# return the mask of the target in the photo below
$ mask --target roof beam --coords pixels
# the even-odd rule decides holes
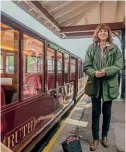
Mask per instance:
[[[36,6],[34,7],[38,7],[36,8],[47,17],[60,31],[61,29],[61,27],[57,22],[48,12],[41,4],[40,2],[36,1],[30,1]]]
[[[47,1],[40,1],[41,4],[45,4],[49,2]]]
[[[86,2],[80,2],[76,1],[74,2],[71,4],[71,3],[62,9],[58,11],[57,10],[54,14],[53,12],[53,17],[54,15],[56,19],[57,19],[63,16],[64,15],[69,13],[73,11],[74,14],[74,10],[81,6],[85,3],[88,3]]]
[[[77,16],[75,17],[77,18],[73,18],[66,22],[64,22],[66,23],[61,25],[66,26],[75,26],[81,19],[85,17],[85,18],[84,22],[85,21],[84,25],[89,23],[86,22],[86,18],[88,14],[88,13],[92,11],[102,3],[102,1],[101,1],[96,5],[94,6],[89,8],[83,15],[83,13]]]
[[[78,18],[75,19],[75,22],[72,22],[71,25],[69,25],[69,26],[77,26],[78,23],[79,23],[79,21],[84,17],[84,25],[88,24],[86,23],[86,15],[83,16],[80,15],[80,17],[78,16]],[[85,16],[85,17],[84,16]],[[68,26],[68,25],[67,26]]]
[[[73,22],[74,20],[79,19],[78,22],[85,16],[87,16],[89,12],[93,11],[96,7],[98,7],[101,2],[102,4],[102,1],[93,3],[92,2],[88,3],[87,7],[85,7],[85,10],[84,8],[80,14],[76,14],[75,16],[70,19],[68,19],[65,21],[61,23],[59,23],[63,26],[65,26],[69,24],[69,22]],[[93,0],[93,2],[94,2],[94,1]],[[95,5],[94,6],[94,4],[95,4]],[[89,6],[89,7],[88,8],[88,6]]]
[[[80,20],[80,18],[78,18],[74,20],[65,26],[76,26],[76,25]]]
[[[74,39],[87,38],[91,38],[93,36],[91,35],[87,35],[89,34],[85,35],[82,35],[78,36],[80,35],[75,36],[77,35],[73,36],[75,35],[72,36],[66,35],[66,37],[62,37],[62,39]]]
[[[57,9],[60,9],[64,7],[66,7],[64,6],[71,2],[67,1],[56,1],[58,2],[54,1],[48,1],[48,2],[45,6],[46,8],[48,6],[48,9],[49,13],[53,13],[54,12],[59,10]],[[46,5],[48,4],[50,5]]]
[[[71,33],[66,33],[66,36],[69,37],[79,37],[88,36],[92,36],[94,32],[92,31],[90,32],[83,32]]]
[[[84,16],[86,15],[83,14],[79,15],[75,17],[70,19],[70,20],[66,21],[60,25],[63,26],[68,26],[70,22],[71,23],[72,23],[76,21],[77,24],[80,20],[81,20],[83,16]]]
[[[89,2],[85,4],[83,4],[78,8],[77,8],[73,11],[69,13],[69,16],[68,14],[64,15],[60,18],[56,18],[59,22],[61,25],[66,23],[67,22],[71,19],[81,15],[81,14],[85,14],[90,8],[91,7],[95,5],[93,4],[98,4],[98,2],[96,2],[92,1],[94,2]]]
[[[95,30],[95,28],[100,24],[93,24],[89,25],[82,25],[74,26],[62,27],[61,30],[62,33],[68,33],[80,31],[88,31]],[[122,29],[122,22],[119,22],[115,23],[104,23],[107,24],[111,29],[112,30],[118,30]]]

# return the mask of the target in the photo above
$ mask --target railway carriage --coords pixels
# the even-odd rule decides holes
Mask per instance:
[[[20,23],[6,15],[2,13],[1,20],[1,65],[0,69],[1,77],[1,142],[7,146],[10,149],[16,152],[19,151],[28,151],[33,148],[36,143],[43,138],[50,129],[61,119],[64,114],[70,110],[72,106],[76,103],[79,97],[81,97],[84,92],[85,78],[83,72],[83,60],[56,44]]]

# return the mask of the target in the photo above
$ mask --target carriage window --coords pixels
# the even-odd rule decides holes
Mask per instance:
[[[83,69],[84,67],[84,63],[82,61],[81,66],[82,66],[81,75],[81,79],[84,75]]]
[[[64,83],[62,82],[63,78],[62,80],[63,75],[62,72],[63,74],[62,69],[62,53],[59,53],[58,51],[57,56],[57,78],[58,86],[60,86]]]
[[[75,80],[75,69],[76,59],[73,57],[71,57],[70,68],[71,78],[70,76],[71,80]]]
[[[78,61],[78,79],[80,79],[82,74],[82,64],[80,58]]]
[[[6,73],[14,73],[14,54],[12,53],[8,53],[6,57]]]
[[[27,68],[26,66],[27,71],[25,72],[30,73],[38,73],[36,72],[42,73],[42,67],[41,62],[42,64],[41,57],[37,57],[31,56],[33,57],[28,56],[27,57],[26,56],[27,60],[26,64],[27,62]]]
[[[82,78],[82,62],[79,58],[78,63],[78,80],[79,78],[78,83],[78,89],[79,91],[82,87],[82,83],[84,81],[80,78]]]
[[[0,62],[0,73],[3,73],[3,58],[2,53],[1,51]]]
[[[1,104],[2,106],[8,104],[13,103],[18,101],[18,66],[18,56],[19,38],[19,32],[5,24],[1,23],[1,31],[0,29],[1,37],[1,42],[0,47],[1,51],[0,64],[1,82]]]
[[[23,36],[23,45],[24,43],[23,50],[23,55],[24,59],[23,66],[23,98],[25,99],[29,97],[32,97],[39,94],[43,92],[43,89],[44,85],[42,79],[43,81],[43,43],[40,41],[29,36],[25,34]]]
[[[48,83],[48,89],[53,89],[55,86],[55,76],[54,72],[55,60],[55,51],[49,48],[48,47],[47,53],[47,57],[48,71],[48,79],[47,77]]]
[[[67,54],[64,55],[65,65],[65,83],[68,83],[69,81],[69,55]]]

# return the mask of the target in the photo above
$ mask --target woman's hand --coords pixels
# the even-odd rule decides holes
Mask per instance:
[[[101,69],[100,71],[96,71],[95,76],[97,77],[101,77],[105,76],[105,70]]]

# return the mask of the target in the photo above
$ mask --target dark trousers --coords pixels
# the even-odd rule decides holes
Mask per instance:
[[[94,140],[98,140],[99,138],[99,123],[101,111],[101,97],[97,98],[92,98],[92,132]],[[111,113],[112,101],[105,101],[102,105],[103,120],[102,131],[102,137],[106,137],[108,133],[110,125],[111,115]]]

